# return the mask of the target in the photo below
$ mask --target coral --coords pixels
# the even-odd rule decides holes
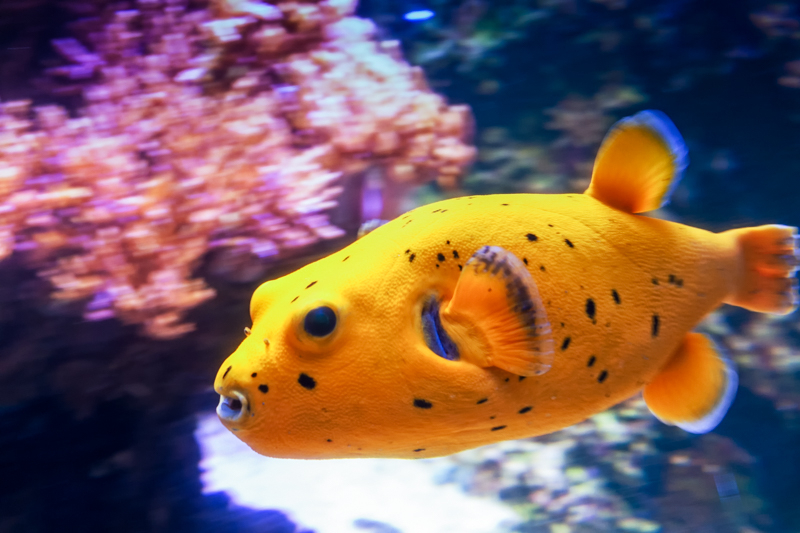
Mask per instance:
[[[499,494],[501,499],[513,505],[528,523],[520,531],[534,531],[547,524],[562,524],[566,531],[621,531],[634,526],[651,527],[657,532],[659,525],[638,515],[631,505],[637,499],[629,493],[636,493],[638,488],[651,482],[644,468],[657,459],[657,451],[652,442],[658,433],[658,425],[647,410],[641,398],[636,398],[578,424],[555,433],[531,439],[505,442],[456,454],[448,458],[452,466],[439,474],[440,481],[459,483],[468,492],[484,495]]]
[[[770,38],[783,37],[790,37],[795,38],[800,37],[800,22],[795,13],[795,7],[790,3],[773,3],[766,6],[762,10],[754,12],[750,14],[750,21]]]
[[[578,95],[571,95],[562,100],[555,108],[545,109],[545,113],[551,116],[551,121],[545,124],[545,128],[561,132],[561,136],[553,143],[556,148],[565,146],[580,147],[597,147],[605,135],[614,119],[608,113],[613,110],[622,109],[643,102],[647,99],[634,87],[617,84],[610,84],[601,88],[592,98],[588,99]]]
[[[778,83],[783,86],[790,88],[800,88],[800,60],[795,60],[787,63],[785,65],[786,74],[778,78]]]
[[[552,118],[544,127],[548,129],[557,131],[561,134],[551,145],[551,158],[560,162],[563,171],[569,178],[569,188],[576,191],[583,191],[588,187],[596,151],[611,124],[616,120],[612,112],[645,102],[647,98],[634,87],[614,82],[601,87],[590,99],[579,95],[569,95],[556,106],[543,111]]]
[[[50,94],[81,97],[75,118],[59,105],[32,106],[25,101],[3,103],[0,123],[0,259],[15,252],[53,286],[55,302],[84,305],[83,316],[90,321],[115,317],[126,323],[141,324],[148,336],[171,339],[192,330],[184,314],[215,294],[194,272],[210,251],[217,251],[210,269],[226,278],[250,280],[263,274],[266,259],[276,261],[317,242],[342,236],[344,231],[330,223],[325,211],[333,207],[347,178],[372,167],[383,169],[386,177],[404,187],[434,179],[450,187],[473,157],[473,148],[465,144],[472,127],[468,108],[450,105],[428,89],[421,71],[403,62],[396,42],[376,42],[373,23],[353,16],[355,0],[263,3],[255,0],[215,0],[208,7],[183,0],[139,0],[126,8],[95,6],[96,15],[72,25],[76,36],[52,42],[65,64],[48,69]]]

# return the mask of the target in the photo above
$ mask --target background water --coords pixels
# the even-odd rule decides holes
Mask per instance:
[[[391,216],[436,199],[475,193],[583,191],[602,135],[615,120],[647,108],[667,112],[688,143],[690,163],[670,205],[655,215],[714,230],[764,223],[800,224],[800,11],[794,2],[577,0],[295,2],[175,0],[5,0],[0,3],[0,470],[0,531],[429,532],[800,532],[800,329],[796,313],[780,319],[723,307],[699,328],[715,336],[738,365],[741,386],[728,416],[714,432],[697,437],[654,421],[638,397],[553,436],[497,444],[442,459],[415,461],[279,461],[256,456],[216,422],[211,384],[218,365],[239,343],[252,290],[261,281],[284,274],[351,241],[363,219]],[[405,14],[429,9],[430,18],[409,22]],[[313,55],[335,48],[342,56]],[[368,44],[397,39],[399,46]]]

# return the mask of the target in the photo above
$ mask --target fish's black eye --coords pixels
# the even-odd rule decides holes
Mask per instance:
[[[311,310],[306,315],[304,321],[304,330],[310,335],[316,337],[323,337],[331,333],[335,328],[337,320],[335,312],[329,307],[323,306]]]

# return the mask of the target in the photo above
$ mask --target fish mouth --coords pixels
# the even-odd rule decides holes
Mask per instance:
[[[422,308],[421,319],[424,339],[428,348],[442,358],[453,361],[459,360],[459,354],[457,346],[447,333],[441,322],[440,315],[440,303],[435,297],[431,297],[425,303]]]
[[[236,390],[232,390],[225,394],[220,393],[220,400],[216,410],[219,417],[223,422],[230,424],[234,424],[242,421],[245,417],[245,412],[249,411],[249,403],[246,395]]]

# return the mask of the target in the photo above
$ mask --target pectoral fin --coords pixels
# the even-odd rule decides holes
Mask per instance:
[[[724,416],[733,400],[738,386],[738,377],[729,360],[722,355],[710,339],[698,333],[688,333],[681,345],[654,380],[645,387],[643,395],[646,403],[651,412],[664,423],[677,426],[691,433],[705,433],[717,426]]]
[[[452,299],[442,308],[440,318],[443,327],[457,347],[460,359],[484,367],[494,366],[522,376],[540,375],[546,372],[553,363],[554,344],[546,312],[534,280],[521,260],[505,249],[494,246],[484,246],[468,260],[459,278]]]

